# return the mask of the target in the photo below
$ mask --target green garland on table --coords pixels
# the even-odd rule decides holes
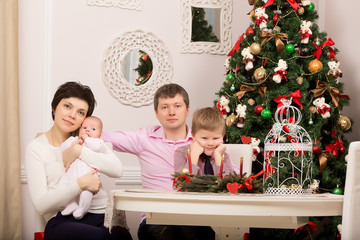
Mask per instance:
[[[175,176],[173,177],[173,185],[183,192],[212,192],[216,193],[220,192],[243,193],[263,193],[262,179],[256,179],[257,176],[261,175],[261,172],[254,176],[246,177],[245,173],[242,175],[232,172],[228,175],[221,178],[215,175],[209,175],[199,176],[192,174],[186,174],[177,172],[171,176]]]

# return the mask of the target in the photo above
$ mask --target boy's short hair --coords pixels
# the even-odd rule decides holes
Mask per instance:
[[[221,113],[216,109],[209,107],[205,107],[207,108],[202,108],[195,111],[193,115],[192,124],[192,134],[195,135],[197,131],[201,130],[202,129],[210,131],[221,129],[224,136],[225,132],[225,121]]]
[[[184,88],[179,85],[174,83],[169,83],[171,84],[166,84],[160,87],[156,92],[154,96],[154,108],[157,113],[157,111],[158,106],[160,97],[161,98],[173,98],[178,94],[180,94],[182,97],[185,103],[187,109],[189,106],[189,98],[188,94]]]

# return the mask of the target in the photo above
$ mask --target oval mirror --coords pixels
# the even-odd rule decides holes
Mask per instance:
[[[152,60],[151,62],[151,57],[149,57],[148,53],[140,49],[136,49],[129,51],[125,56],[125,57],[123,61],[122,68],[123,74],[125,78],[131,85],[138,86],[142,85],[148,82],[148,81],[151,77],[153,69]]]
[[[137,107],[153,103],[153,98],[154,94],[159,87],[170,82],[173,73],[170,54],[165,47],[163,42],[151,33],[146,33],[138,29],[137,31],[127,32],[116,38],[109,45],[105,52],[102,65],[103,81],[109,93],[121,103]],[[131,76],[134,71],[134,76]]]

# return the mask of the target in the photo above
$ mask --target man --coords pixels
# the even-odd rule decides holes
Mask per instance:
[[[190,129],[186,124],[186,119],[189,114],[189,99],[188,94],[185,89],[178,85],[173,83],[164,85],[157,90],[154,97],[154,108],[156,117],[162,126],[156,126],[144,127],[137,130],[124,132],[120,131],[102,134],[103,140],[112,143],[115,150],[121,152],[125,152],[135,154],[138,158],[140,163],[142,174],[142,182],[143,188],[158,190],[172,190],[172,175],[174,172],[174,153],[177,148],[191,143],[192,138]],[[175,226],[157,225],[147,225],[144,213],[138,231],[139,240],[150,239],[214,239],[215,234],[210,227]]]

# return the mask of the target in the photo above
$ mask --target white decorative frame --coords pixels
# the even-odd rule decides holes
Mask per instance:
[[[87,0],[87,4],[90,6],[94,6],[111,7],[117,7],[129,9],[142,10],[143,4],[143,0]]]
[[[170,83],[173,71],[172,69],[171,56],[164,46],[163,42],[151,33],[146,33],[140,30],[127,32],[116,38],[112,42],[108,47],[105,52],[102,65],[103,81],[111,95],[123,104],[138,107],[153,103],[153,97],[156,90],[161,86],[167,83]],[[153,64],[153,71],[149,80],[143,85],[138,86],[132,85],[125,79],[122,69],[122,65],[125,57],[130,51],[136,49],[140,49],[147,53],[151,59]]]
[[[227,54],[230,50],[232,46],[231,37],[232,39],[231,31],[232,9],[232,0],[182,0],[181,5],[181,16],[182,38],[182,53],[199,53],[222,54]],[[191,38],[192,32],[191,33],[192,17],[192,7],[207,8],[221,8],[220,26],[221,24],[220,35],[220,42],[191,42]]]

